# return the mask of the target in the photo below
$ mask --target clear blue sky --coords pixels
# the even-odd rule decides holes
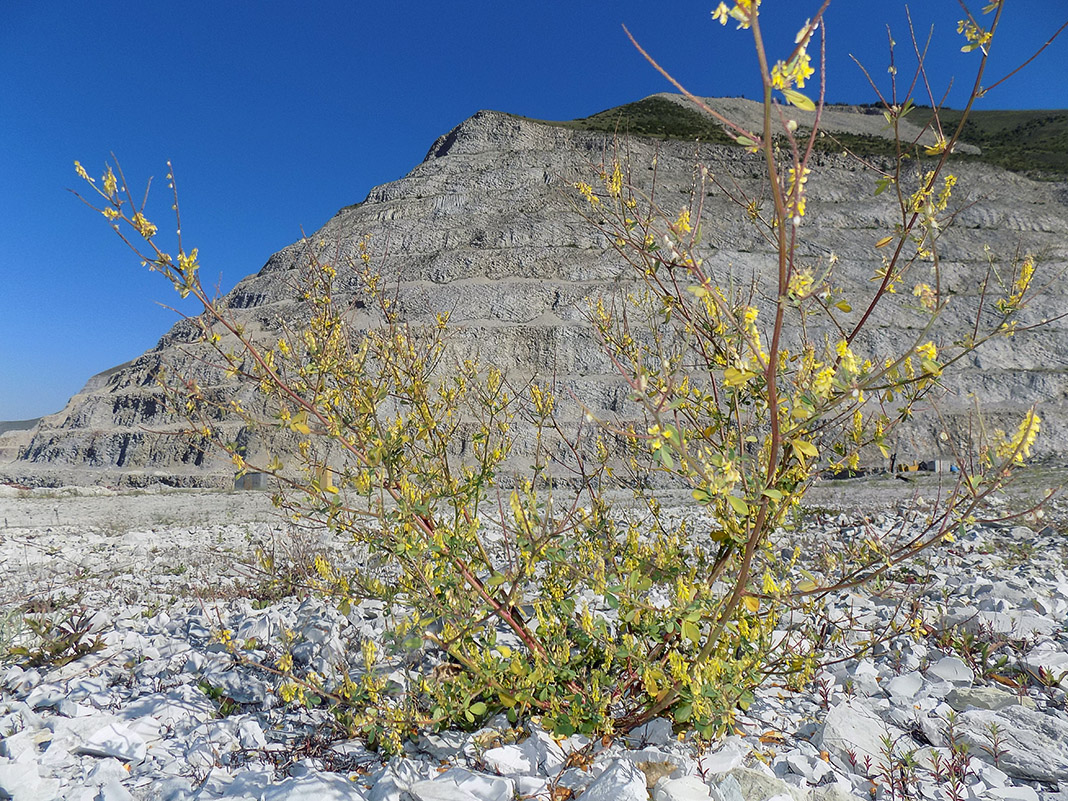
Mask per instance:
[[[129,3],[4,1],[0,31],[0,420],[29,418],[57,411],[89,376],[139,355],[174,323],[174,312],[156,305],[176,301],[162,277],[144,272],[98,217],[64,190],[78,185],[71,163],[78,158],[96,175],[111,151],[117,154],[134,186],[153,174],[162,190],[166,159],[174,161],[182,194],[186,244],[200,246],[204,280],[227,288],[260,268],[271,253],[320,226],[339,208],[362,200],[372,186],[398,178],[421,160],[434,139],[483,107],[546,119],[572,119],[670,88],[629,45],[620,27],[624,22],[645,46],[697,94],[754,96],[756,89],[748,33],[714,23],[709,15],[717,1],[545,0],[537,4],[476,0],[430,3],[423,0],[319,0],[307,3],[243,0]],[[886,81],[886,22],[892,23],[903,55],[909,48],[901,1],[835,0],[828,14],[829,101],[868,102],[875,98],[847,54],[855,52],[879,80]],[[1067,0],[1010,0],[989,76],[999,77],[1042,43],[1068,16]],[[1068,108],[1068,34],[1033,65],[982,102],[986,108]],[[933,72],[957,78],[950,105],[970,86],[975,58],[959,54],[956,0],[918,0],[912,12],[921,31],[936,23]],[[795,32],[818,5],[814,0],[764,0],[763,14],[773,52],[787,54]]]

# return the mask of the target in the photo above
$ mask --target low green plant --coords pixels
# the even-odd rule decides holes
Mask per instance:
[[[224,689],[213,685],[206,680],[202,680],[197,685],[206,696],[216,704],[219,718],[224,718],[240,712],[240,706],[234,699],[227,695]]]
[[[971,766],[972,760],[967,743],[960,740],[958,734],[958,714],[951,710],[946,717],[945,737],[949,750],[949,756],[944,756],[936,750],[931,753],[929,771],[935,782],[942,786],[947,801],[961,801],[969,796],[968,785],[974,781],[975,774]]]
[[[54,604],[50,603],[38,603],[20,611],[21,624],[28,632],[28,642],[25,636],[19,638],[22,642],[8,646],[6,655],[21,667],[60,667],[103,648],[104,642],[101,636],[93,631],[92,615],[83,608],[71,603]]]
[[[180,224],[176,251],[166,252],[118,166],[108,166],[99,182],[77,167],[101,198],[98,209],[146,265],[201,302],[205,313],[191,321],[200,338],[199,358],[235,383],[224,393],[194,376],[160,375],[173,406],[191,421],[194,446],[225,448],[238,469],[271,472],[282,488],[274,499],[296,525],[319,525],[349,537],[367,557],[352,571],[316,557],[315,582],[346,611],[364,598],[382,599],[392,611],[390,641],[403,660],[366,643],[360,675],[329,678],[297,671],[287,650],[271,669],[287,678],[278,690],[287,703],[334,701],[347,724],[391,752],[420,727],[477,726],[490,715],[534,716],[555,733],[611,734],[664,714],[707,737],[725,731],[769,674],[799,687],[812,679],[825,640],[797,615],[831,592],[883,576],[925,548],[949,540],[1029,453],[1040,425],[1032,408],[1015,431],[955,442],[961,469],[944,505],[885,536],[858,536],[815,565],[792,515],[822,465],[856,468],[863,453],[887,452],[896,427],[942,391],[942,374],[985,341],[1022,330],[1017,317],[1033,295],[1034,258],[991,269],[972,333],[959,341],[940,341],[937,322],[950,297],[942,290],[940,239],[953,220],[955,177],[943,171],[959,132],[934,125],[933,145],[898,143],[893,167],[873,173],[870,187],[897,220],[872,246],[880,263],[868,295],[848,297],[837,256],[805,257],[807,194],[819,124],[801,138],[791,107],[817,112],[823,105],[802,93],[822,52],[822,5],[797,35],[795,49],[773,64],[765,51],[757,0],[741,0],[714,13],[750,31],[760,66],[764,110],[763,129],[749,130],[712,112],[763,178],[757,194],[721,180],[699,163],[688,199],[669,204],[635,177],[656,174],[614,152],[594,175],[573,187],[576,207],[634,271],[630,290],[592,301],[587,318],[630,393],[629,415],[564,427],[552,386],[534,379],[517,390],[494,365],[450,361],[447,312],[429,326],[412,326],[374,268],[371,243],[361,240],[351,263],[330,263],[325,243],[307,239],[297,292],[303,309],[269,341],[254,336],[200,285],[198,251],[184,248]],[[709,248],[704,201],[710,191],[724,193],[776,254],[772,273],[742,285]],[[925,322],[890,353],[866,348],[864,335],[901,288]],[[996,1],[964,31],[981,76],[1003,8]],[[687,487],[701,514],[673,518],[661,506],[656,487]],[[893,130],[914,106],[894,74],[883,108]],[[623,481],[644,503],[641,515],[614,505],[607,490]],[[529,471],[516,474],[509,459],[520,439],[529,444]],[[353,327],[343,286],[355,293],[367,326]],[[403,689],[386,677],[400,667],[406,676]],[[913,86],[927,83],[921,58]]]
[[[25,627],[23,611],[15,606],[0,611],[0,664],[3,664],[12,658],[11,649],[18,640]]]

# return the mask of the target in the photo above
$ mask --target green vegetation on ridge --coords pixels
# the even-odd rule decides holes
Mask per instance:
[[[569,121],[543,121],[550,125],[583,131],[592,131],[681,140],[698,140],[714,144],[734,145],[733,141],[726,133],[721,125],[703,113],[667,99],[656,96],[602,111],[590,116]]]
[[[1038,179],[1061,180],[1068,178],[1068,110],[972,110],[960,141],[980,147],[981,155],[955,154],[954,159],[973,160],[994,165]],[[544,121],[548,124],[574,130],[593,131],[678,140],[698,140],[714,144],[734,144],[721,125],[701,112],[664,98],[655,96],[569,121]],[[828,130],[816,143],[816,150],[824,152],[839,152],[846,149],[860,157],[895,156],[895,144],[889,138]],[[948,135],[959,123],[962,114],[960,110],[944,109],[940,112],[942,128]],[[931,121],[934,112],[930,107],[916,107],[907,119],[921,128]]]
[[[1068,177],[1068,110],[980,110],[971,112],[963,130],[961,140],[979,147],[982,153],[978,160],[1039,179],[1056,180]],[[963,112],[944,108],[940,113],[943,129],[950,133],[959,123]],[[930,108],[920,107],[913,112],[912,122],[920,125],[927,124],[933,113]]]

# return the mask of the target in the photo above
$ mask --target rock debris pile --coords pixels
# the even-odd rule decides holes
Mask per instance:
[[[615,740],[555,739],[532,722],[493,718],[479,731],[424,734],[392,760],[339,733],[328,711],[283,703],[278,676],[247,662],[269,664],[286,648],[297,663],[329,677],[339,664],[358,674],[363,640],[382,641],[389,610],[367,600],[344,615],[327,601],[298,595],[254,601],[249,578],[226,568],[239,544],[248,546],[249,526],[230,525],[117,534],[105,560],[69,535],[65,547],[47,527],[0,536],[4,586],[20,591],[41,580],[41,562],[28,556],[40,539],[63,551],[63,560],[52,560],[53,588],[81,587],[78,602],[90,617],[84,631],[102,647],[62,666],[23,662],[0,669],[0,797],[19,801],[165,799],[365,799],[369,801],[511,801],[518,798],[595,801],[836,801],[852,798],[886,801],[906,798],[1017,801],[1068,799],[1068,715],[1061,683],[1068,671],[1068,540],[1053,527],[977,527],[912,571],[927,614],[914,636],[899,636],[860,656],[829,664],[802,693],[767,685],[736,719],[736,734],[704,747],[662,718]],[[177,583],[190,574],[173,563],[171,583],[157,580],[161,566],[144,542],[155,538],[183,543],[182,554],[218,579],[192,590]],[[876,591],[853,590],[828,602],[868,626],[885,626],[901,609]],[[842,514],[814,521],[811,536],[826,538],[856,523]],[[876,529],[898,522],[884,514],[865,524]],[[6,615],[26,599],[0,598]],[[240,662],[224,640],[244,644]],[[103,563],[123,565],[121,573],[103,571]]]

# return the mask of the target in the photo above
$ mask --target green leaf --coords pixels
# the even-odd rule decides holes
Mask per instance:
[[[836,308],[845,313],[848,313],[852,311],[852,307],[846,300],[841,300],[834,304]]]
[[[784,497],[781,491],[773,489],[765,489],[762,493],[762,495],[767,497],[772,500],[777,501],[781,501]]]
[[[479,701],[471,705],[469,709],[472,715],[477,716],[482,716],[486,714],[487,710],[487,705],[483,702]]]
[[[738,386],[743,384],[750,378],[754,377],[755,373],[746,370],[742,370],[734,367],[730,367],[725,370],[724,379],[728,386]]]
[[[815,111],[815,105],[812,100],[802,93],[791,89],[783,89],[782,92],[784,96],[789,103],[802,110],[811,111]]]
[[[682,635],[696,645],[700,642],[701,636],[700,628],[694,623],[687,620],[682,620]]]
[[[737,703],[739,707],[745,712],[754,701],[754,695],[750,690],[746,690],[741,693]]]
[[[493,588],[502,584],[506,581],[506,577],[502,574],[496,573],[489,578],[485,583],[484,586],[488,588]]]
[[[749,508],[747,502],[743,499],[736,496],[728,495],[727,499],[730,504],[738,515],[744,518],[749,516]]]
[[[675,463],[669,449],[665,446],[656,451],[656,455],[665,468],[670,470],[675,468]]]

